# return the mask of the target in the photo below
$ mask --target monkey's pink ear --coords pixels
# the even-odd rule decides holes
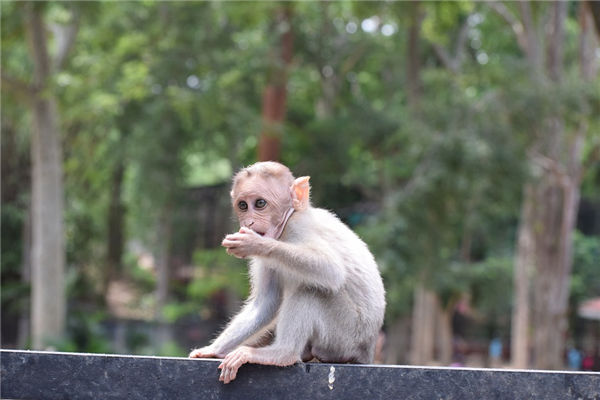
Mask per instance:
[[[310,176],[303,176],[305,177],[300,177],[295,180],[291,187],[293,202],[293,206],[296,211],[300,211],[305,209],[309,206],[310,188],[309,182]]]

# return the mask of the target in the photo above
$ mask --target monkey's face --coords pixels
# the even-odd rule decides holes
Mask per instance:
[[[260,235],[277,239],[286,220],[287,217],[292,209],[292,196],[289,186],[281,183],[273,178],[266,178],[259,176],[251,176],[240,182],[236,186],[232,192],[232,205],[237,216],[241,227],[246,227],[253,230]]]

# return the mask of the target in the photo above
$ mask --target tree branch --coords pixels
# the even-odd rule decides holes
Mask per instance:
[[[33,82],[35,89],[40,89],[44,87],[49,76],[51,67],[47,49],[47,45],[46,28],[41,13],[40,8],[42,5],[34,3],[26,3],[25,10],[25,26],[27,34],[30,51],[34,66]]]
[[[542,60],[540,52],[540,45],[533,17],[530,2],[523,1],[518,3],[520,7],[522,25],[524,30],[525,50],[526,55],[529,60],[530,64],[537,76],[539,75],[536,73],[542,70]]]
[[[525,35],[524,28],[522,22],[518,20],[516,16],[502,3],[497,1],[492,1],[487,3],[486,3],[489,7],[501,16],[511,27],[517,38],[518,44],[522,51],[527,53],[527,39]]]
[[[50,28],[55,37],[57,45],[57,52],[53,62],[54,71],[60,71],[63,67],[66,60],[70,52],[74,45],[79,28],[79,13],[73,11],[73,20],[69,25],[51,24]]]
[[[455,50],[455,58],[459,68],[462,64],[463,59],[467,40],[468,39],[469,25],[469,19],[472,14],[469,14],[465,20],[459,31],[456,43]]]
[[[465,20],[458,33],[454,47],[454,53],[453,57],[446,48],[437,43],[433,43],[433,47],[436,54],[444,66],[452,72],[454,73],[458,73],[462,65],[466,41],[468,37],[469,26],[468,22],[470,15]]]
[[[600,37],[600,2],[598,1],[587,1],[585,2],[589,8],[591,16],[593,17],[594,23],[598,37]]]
[[[458,73],[458,67],[456,64],[455,59],[452,58],[446,48],[445,48],[438,43],[433,43],[433,48],[436,54],[444,66],[452,72],[454,73]]]
[[[553,9],[552,18],[550,22],[551,26],[551,34],[549,42],[547,43],[548,65],[548,69],[551,78],[555,81],[559,81],[561,77],[563,69],[564,39],[565,21],[567,13],[567,6],[566,2],[559,1],[553,4]]]
[[[584,81],[591,81],[597,73],[598,63],[595,56],[595,51],[597,44],[596,36],[594,34],[593,26],[594,11],[593,11],[591,2],[580,3],[579,15],[580,35],[579,50],[579,54],[581,75]],[[600,2],[594,2],[594,4],[598,3],[598,13],[600,13]],[[600,14],[596,17],[600,20]],[[599,35],[600,33],[600,25],[599,28]]]

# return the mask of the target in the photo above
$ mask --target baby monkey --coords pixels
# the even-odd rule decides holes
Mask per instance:
[[[383,283],[376,264],[365,243],[333,214],[323,209],[312,207],[309,201],[309,177],[295,178],[287,167],[275,162],[259,162],[241,170],[234,176],[231,194],[232,204],[240,224],[239,232],[227,235],[222,243],[229,254],[239,258],[249,258],[251,293],[244,307],[212,344],[192,351],[189,358],[225,358],[220,365],[220,381],[228,383],[235,379],[240,366],[246,363],[285,366],[316,359],[322,362],[341,363],[369,363],[373,361],[378,334],[383,322],[385,305]]]

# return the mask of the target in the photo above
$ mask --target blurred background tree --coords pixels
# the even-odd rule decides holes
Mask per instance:
[[[279,159],[299,175],[312,175],[313,203],[334,211],[366,240],[376,256],[385,280],[388,303],[383,361],[390,363],[490,365],[486,347],[493,338],[504,343],[503,362],[522,367],[563,368],[566,345],[594,354],[600,345],[593,335],[599,324],[578,318],[577,307],[586,299],[600,296],[596,273],[600,265],[600,81],[598,77],[598,15],[593,2],[521,3],[485,2],[339,2],[262,2],[242,4],[208,2],[76,3],[2,2],[2,296],[2,347],[9,347],[179,355],[208,341],[247,295],[245,265],[218,248],[223,235],[235,229],[229,208],[229,178],[236,169],[260,159]],[[37,146],[43,134],[54,139],[51,145]]]

